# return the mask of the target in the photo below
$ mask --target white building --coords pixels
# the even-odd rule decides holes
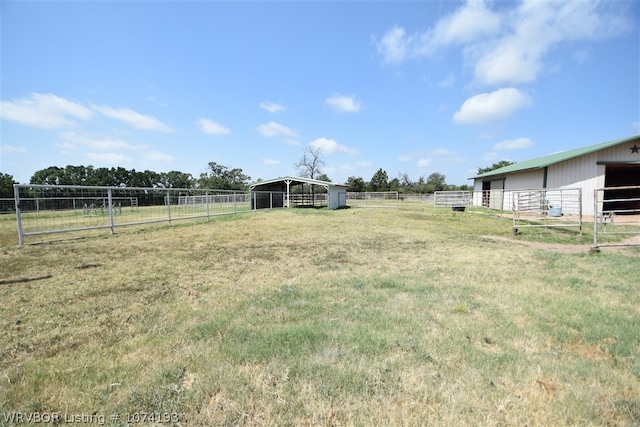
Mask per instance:
[[[511,209],[504,197],[505,192],[524,189],[559,189],[582,188],[582,213],[586,215],[594,215],[594,190],[603,188],[633,186],[640,186],[640,135],[635,136],[576,149],[517,163],[481,174],[474,177],[474,191],[483,193],[481,204],[488,207],[505,210]],[[640,191],[636,189],[622,191],[616,190],[616,198],[640,199]],[[631,201],[631,209],[640,210],[640,201]]]

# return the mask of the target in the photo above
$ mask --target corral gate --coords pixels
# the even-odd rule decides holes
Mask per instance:
[[[511,192],[513,217],[513,228],[514,234],[519,228],[536,227],[578,227],[582,235],[582,189],[578,188],[570,189],[541,189],[515,190]]]
[[[616,246],[640,246],[640,186],[624,186],[622,187],[607,187],[594,190],[594,213],[593,228],[594,240],[593,244],[594,248]]]
[[[434,207],[452,207],[465,208],[473,204],[473,191],[435,191],[433,199]]]

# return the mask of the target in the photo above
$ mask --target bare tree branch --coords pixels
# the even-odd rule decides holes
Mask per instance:
[[[323,173],[322,169],[325,165],[322,154],[321,148],[317,147],[307,146],[303,151],[303,157],[295,165],[301,177],[315,179]]]

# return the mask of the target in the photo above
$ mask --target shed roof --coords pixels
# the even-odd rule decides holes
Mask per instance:
[[[640,138],[640,134],[630,137],[611,141],[597,144],[581,148],[557,153],[533,159],[520,162],[480,174],[472,178],[473,179],[488,177],[497,175],[501,175],[528,170],[540,169],[546,167],[569,160],[589,154],[621,144],[629,142]]]
[[[296,185],[299,184],[310,184],[323,186],[327,188],[330,186],[337,187],[348,187],[344,184],[337,184],[332,182],[300,177],[293,177],[288,176],[257,182],[250,186],[252,190],[263,185],[267,185],[276,183],[280,182],[285,183],[285,181],[290,181],[290,184]]]

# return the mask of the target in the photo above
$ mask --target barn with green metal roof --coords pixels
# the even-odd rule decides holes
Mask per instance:
[[[516,163],[478,175],[474,177],[474,191],[483,193],[482,204],[488,207],[509,210],[510,206],[505,206],[506,201],[502,197],[503,192],[525,189],[551,189],[578,188],[582,189],[582,212],[587,215],[594,215],[594,190],[601,188],[617,187],[640,186],[640,134],[630,137],[606,142],[572,150],[555,153],[550,155]],[[640,199],[637,189],[631,189],[623,196],[631,199]],[[640,209],[640,201],[635,201],[636,209]]]

